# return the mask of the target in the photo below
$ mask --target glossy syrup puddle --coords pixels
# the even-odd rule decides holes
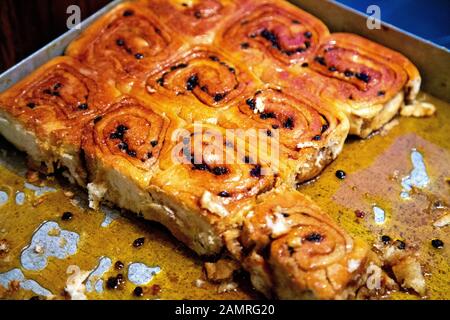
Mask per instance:
[[[430,118],[399,118],[399,124],[384,135],[376,135],[364,141],[352,139],[346,143],[343,153],[328,167],[316,181],[301,186],[298,190],[310,196],[335,218],[341,226],[351,233],[372,243],[379,240],[383,234],[404,241],[406,245],[419,251],[419,259],[425,270],[429,299],[450,299],[450,225],[440,228],[434,227],[433,223],[442,216],[449,213],[448,209],[442,208],[450,205],[450,185],[446,180],[450,175],[450,105],[426,95],[421,95],[422,99],[432,102],[437,108],[437,114]],[[431,240],[437,238],[444,242],[443,249],[436,249],[431,244]],[[404,299],[417,297],[404,293],[395,293],[390,297]],[[337,179],[334,173],[338,170],[344,170],[347,177],[343,180]]]
[[[84,295],[89,299],[134,299],[133,290],[138,285],[144,287],[144,299],[247,299],[261,297],[248,288],[248,281],[241,281],[238,291],[218,294],[218,286],[207,282],[201,288],[193,284],[203,279],[203,261],[188,250],[165,230],[153,224],[121,216],[117,211],[104,207],[98,212],[85,209],[85,194],[69,199],[64,193],[69,187],[47,180],[44,186],[26,184],[23,156],[2,141],[4,148],[0,153],[0,241],[6,240],[10,252],[0,255],[0,298],[28,298],[38,295],[64,299],[64,289],[69,278],[77,280],[75,275],[67,273],[69,266],[77,265],[86,276]],[[394,239],[399,239],[420,251],[420,259],[427,274],[428,298],[450,299],[449,267],[450,245],[449,226],[441,228],[433,227],[433,222],[446,212],[436,204],[450,204],[450,187],[445,179],[450,176],[450,144],[449,133],[450,105],[423,94],[423,99],[437,105],[437,115],[429,119],[400,118],[399,123],[384,136],[376,135],[367,140],[349,139],[341,155],[316,180],[298,188],[310,196],[351,234],[363,238],[372,243],[385,234]],[[108,279],[121,273],[126,281],[123,289],[113,290],[107,288]],[[433,249],[430,241],[439,237],[445,244],[443,249]],[[145,236],[145,244],[138,248],[133,247],[133,241]],[[340,169],[348,174],[344,180],[336,179],[335,172]],[[73,212],[73,219],[65,221],[60,218],[65,211]],[[395,293],[391,298],[416,298],[404,293]],[[14,280],[16,291],[4,289]],[[119,259],[124,264],[120,271],[114,266]],[[364,211],[364,217],[358,218],[354,210]]]
[[[64,193],[73,189],[56,181],[46,180],[41,187],[38,182],[32,187],[24,179],[24,157],[8,145],[0,160],[0,185],[2,204],[0,204],[0,241],[6,240],[8,253],[0,255],[0,298],[15,299],[26,299],[36,296],[65,299],[64,290],[68,278],[77,280],[69,266],[77,266],[85,276],[85,288],[78,297],[85,297],[89,299],[246,299],[260,297],[249,288],[248,281],[242,281],[241,289],[234,292],[218,293],[218,286],[204,281],[201,288],[194,284],[198,279],[205,280],[203,273],[203,261],[176,240],[164,229],[157,225],[133,218],[121,216],[118,211],[104,206],[99,212],[86,209],[86,195],[82,193],[72,198],[67,197]],[[107,287],[108,278],[122,274],[126,282],[121,289],[112,290]],[[137,285],[144,289],[144,296],[140,298],[134,296],[133,291]],[[145,237],[144,244],[138,248],[133,247],[133,242],[140,237]],[[62,220],[63,212],[71,212],[74,216],[69,220]],[[23,194],[20,203],[16,202],[15,194]],[[123,262],[123,268],[119,269],[115,266],[117,261]],[[1,145],[7,145],[4,140]]]

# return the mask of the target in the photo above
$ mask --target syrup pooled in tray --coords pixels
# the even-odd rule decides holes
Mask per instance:
[[[239,280],[239,289],[221,293],[223,288],[207,281],[203,271],[204,261],[171,236],[163,227],[131,217],[121,216],[119,211],[103,206],[98,212],[86,208],[86,194],[72,189],[62,182],[51,180],[30,183],[25,180],[25,157],[1,138],[0,145],[0,299],[20,299],[41,298],[66,299],[65,288],[73,298],[85,299],[246,299],[259,297],[257,293],[252,291],[246,279]]]
[[[444,223],[449,220],[450,192],[450,143],[448,135],[450,126],[447,120],[450,116],[450,105],[426,94],[421,94],[419,100],[434,104],[437,109],[435,116],[427,118],[410,118],[400,117],[386,126],[390,130],[382,129],[380,133],[365,140],[349,138],[337,159],[313,182],[300,186],[299,190],[308,195],[335,218],[343,228],[351,233],[379,246],[383,243],[382,238],[388,240],[399,248],[412,249],[419,253],[418,258],[423,267],[427,288],[426,298],[435,299],[450,299],[450,295],[448,278],[450,273],[450,225]],[[417,296],[396,292],[389,298],[400,299],[417,298]],[[335,174],[339,169],[346,173],[345,179],[338,179]],[[438,246],[439,240],[444,243],[443,247]]]

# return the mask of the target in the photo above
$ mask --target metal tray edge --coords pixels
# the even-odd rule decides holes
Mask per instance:
[[[81,34],[84,30],[96,20],[115,6],[124,1],[125,0],[115,0],[102,8],[81,22],[81,29],[71,29],[66,32],[40,49],[18,63],[0,75],[0,92],[3,92],[26,76],[51,59],[64,53],[64,51],[68,44]]]
[[[450,101],[450,51],[442,46],[437,45],[390,24],[381,21],[381,28],[370,30],[366,23],[368,16],[361,12],[351,8],[334,0],[288,0],[293,4],[308,12],[322,20],[333,32],[350,32],[355,33],[402,53],[406,56],[417,66],[422,77],[422,90],[446,101]],[[402,14],[406,14],[403,10]]]

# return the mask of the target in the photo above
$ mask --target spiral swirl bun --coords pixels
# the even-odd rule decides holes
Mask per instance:
[[[343,257],[348,250],[352,248],[352,240],[344,231],[339,229],[329,220],[314,214],[310,207],[309,210],[296,208],[292,213],[290,209],[286,214],[289,215],[286,219],[288,224],[292,225],[294,232],[288,234],[286,238],[280,241],[274,241],[272,249],[274,253],[288,254],[295,257],[299,267],[305,271],[326,266],[336,262]]]
[[[268,262],[266,266],[272,280],[282,282],[290,278],[297,286],[296,294],[305,296],[310,289],[315,296],[325,298],[335,297],[346,293],[341,292],[358,272],[359,268],[364,265],[367,248],[359,243],[354,241],[314,204],[306,197],[296,191],[282,190],[273,192],[263,197],[261,202],[255,209],[254,213],[247,217],[241,239],[244,247],[252,249],[247,255],[247,263],[261,255]],[[283,296],[289,290],[278,283],[279,290],[278,295]]]
[[[94,121],[91,125],[89,131],[85,136],[83,146],[86,154],[89,159],[99,158],[106,164],[114,165],[121,164],[125,167],[134,170],[151,171],[152,167],[158,160],[164,140],[169,121],[165,118],[154,112],[150,107],[145,105],[133,98],[125,97],[118,102],[111,106],[109,111]]]
[[[66,54],[75,57],[84,63],[90,64],[102,71],[104,75],[114,79],[116,76],[137,78],[167,60],[178,48],[180,44],[175,35],[170,35],[150,10],[140,3],[126,3],[118,6],[102,18],[97,21],[90,28],[93,32],[85,33],[68,47]]]
[[[181,33],[186,37],[197,37],[196,42],[210,42],[208,35],[213,33],[215,29],[219,27],[239,6],[239,2],[231,0],[197,0],[193,1],[175,0],[165,1],[167,0],[146,0],[145,2],[163,22],[177,32]]]
[[[305,271],[328,265],[335,262],[343,257],[348,250],[352,248],[353,243],[350,237],[342,230],[332,223],[328,217],[320,214],[317,207],[305,206],[309,202],[299,196],[294,200],[294,195],[289,195],[286,200],[280,204],[275,202],[271,203],[267,201],[262,205],[257,206],[254,213],[247,221],[247,226],[246,230],[250,232],[243,235],[247,246],[254,244],[257,250],[263,250],[273,239],[272,249],[274,253],[286,253],[282,250],[290,251],[289,255],[298,257],[299,263],[299,267]],[[299,200],[303,200],[303,205],[300,204]],[[281,237],[283,241],[277,242]]]
[[[227,204],[246,198],[250,198],[272,188],[275,182],[274,174],[263,160],[259,160],[251,150],[251,146],[241,141],[236,137],[227,136],[225,130],[216,126],[203,124],[198,126],[191,126],[184,129],[177,135],[171,135],[175,139],[170,147],[166,148],[165,155],[162,159],[160,165],[162,172],[161,184],[170,176],[179,193],[180,191],[201,197],[206,190],[215,196],[217,196]],[[175,174],[178,179],[173,179]]]
[[[301,63],[307,60],[315,53],[324,37],[328,35],[327,27],[319,20],[304,12],[282,3],[267,3],[259,6],[248,8],[248,14],[241,17],[237,20],[229,23],[229,27],[225,29],[219,36],[219,43],[232,52],[237,52],[247,61],[251,63],[258,56],[255,52],[262,52],[263,57],[282,64],[286,66],[297,63]]]
[[[90,68],[82,65],[76,60],[69,57],[58,57],[47,63],[11,88],[0,95],[0,118],[14,127],[2,127],[2,133],[17,144],[21,150],[33,155],[34,165],[45,173],[51,173],[58,168],[67,169],[78,184],[84,186],[86,175],[80,156],[80,146],[84,126],[107,109],[118,92],[106,83],[98,82],[98,74]]]
[[[338,109],[344,111],[350,120],[350,133],[365,137],[385,124],[393,117],[404,104],[408,104],[414,101],[420,87],[421,79],[416,68],[405,56],[353,34],[337,33],[331,35],[324,41],[310,65],[308,76],[293,82],[295,88],[302,87],[315,88],[315,92]]]
[[[115,90],[96,82],[96,73],[80,64],[76,60],[66,57],[61,57],[53,60],[42,67],[28,78],[19,83],[2,95],[0,105],[13,115],[23,122],[26,127],[33,130],[42,138],[53,137],[59,143],[70,143],[76,146],[80,144],[81,129],[86,123],[109,106],[109,98],[116,94]]]
[[[311,65],[311,69],[328,78],[339,80],[328,91],[334,91],[335,95],[343,100],[368,101],[372,103],[376,103],[388,101],[396,94],[402,90],[409,80],[416,77],[416,72],[415,68],[410,68],[406,58],[398,54],[355,35],[345,34],[332,34],[320,47]]]
[[[239,104],[239,111],[246,119],[251,121],[239,122],[248,127],[258,127],[262,129],[266,129],[269,136],[272,135],[274,130],[278,130],[280,137],[281,143],[290,149],[297,150],[297,145],[302,142],[319,141],[322,137],[322,135],[326,135],[328,130],[332,131],[336,127],[337,121],[330,111],[323,109],[322,111],[319,106],[312,103],[305,99],[300,98],[296,98],[279,90],[268,89],[256,92],[251,98],[247,99]]]
[[[212,107],[221,107],[229,104],[249,90],[252,86],[254,80],[245,72],[241,71],[223,57],[215,52],[196,49],[164,70],[153,75],[147,81],[147,92],[152,96],[158,97],[162,96],[168,100],[188,98],[192,98],[198,103]]]
[[[296,167],[300,165],[302,169],[294,169],[297,174],[296,181],[307,181],[333,159],[337,149],[341,148],[348,131],[348,122],[343,114],[335,110],[327,108],[318,101],[301,96],[295,97],[281,90],[269,88],[257,91],[246,99],[242,99],[238,105],[229,109],[220,119],[220,124],[226,127],[247,129],[251,130],[258,129],[259,136],[263,131],[271,144],[278,144],[282,162],[286,164],[293,160],[292,166]],[[321,160],[306,166],[311,159],[319,159]],[[292,168],[288,169],[290,173]]]

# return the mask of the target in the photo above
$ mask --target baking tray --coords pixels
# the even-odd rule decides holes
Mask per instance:
[[[237,299],[260,298],[250,287],[245,275],[240,275],[238,291],[222,293],[219,286],[205,282],[202,269],[203,260],[193,254],[160,226],[131,217],[126,213],[104,207],[97,212],[86,209],[86,194],[59,180],[46,180],[41,183],[30,184],[25,181],[25,156],[0,137],[0,215],[0,241],[4,238],[10,240],[10,261],[0,260],[0,297],[5,294],[1,285],[16,279],[24,289],[5,297],[26,298],[39,294],[65,298],[61,293],[70,276],[67,272],[70,265],[90,272],[84,295],[93,299],[131,299],[133,287],[145,282],[146,298],[179,299]],[[405,240],[408,246],[418,246],[429,278],[428,294],[430,298],[450,299],[449,276],[450,246],[438,252],[433,251],[428,243],[431,237],[439,237],[450,244],[449,233],[429,226],[442,214],[439,208],[433,209],[437,202],[450,203],[450,193],[445,181],[450,174],[449,104],[423,94],[421,99],[435,103],[438,107],[438,117],[426,119],[401,119],[391,130],[364,141],[349,139],[342,154],[325,171],[317,181],[301,186],[300,190],[313,198],[353,235],[372,241],[381,233]],[[379,30],[368,30],[364,15],[334,1],[294,0],[292,2],[325,22],[332,31],[347,31],[359,34],[404,53],[418,66],[423,78],[423,89],[434,96],[449,101],[450,53],[445,49],[386,24]],[[63,54],[67,45],[95,20],[123,0],[115,0],[81,23],[81,30],[73,29],[53,41],[0,76],[0,91],[5,90],[51,58]],[[414,201],[405,202],[398,197],[403,191],[402,180],[415,169],[412,158],[423,157],[432,182],[425,191],[412,195]],[[47,229],[56,230],[69,245],[60,253],[64,259],[49,257],[36,261],[27,259],[31,250],[35,250]],[[105,289],[108,276],[124,272],[128,280],[124,290],[111,292]],[[333,176],[337,168],[347,171],[347,179],[342,184]],[[132,248],[133,240],[146,236],[146,245],[137,251]],[[61,213],[71,211],[75,218],[69,222],[61,221]],[[126,267],[121,271],[115,270],[114,265],[119,259]],[[387,222],[383,225],[376,222],[381,212]],[[365,217],[355,217],[355,211],[365,212]],[[400,293],[393,298],[415,298]]]

